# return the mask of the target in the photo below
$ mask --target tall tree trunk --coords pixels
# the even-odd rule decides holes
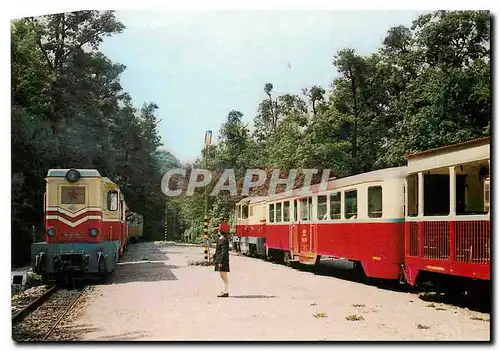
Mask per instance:
[[[351,82],[351,89],[353,100],[353,105],[354,127],[353,133],[352,150],[352,157],[356,159],[357,153],[357,131],[358,117],[359,113],[357,103],[357,92],[356,79],[352,71],[352,69],[349,69],[350,78]]]

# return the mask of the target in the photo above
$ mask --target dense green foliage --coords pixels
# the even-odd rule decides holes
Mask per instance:
[[[119,81],[120,75],[126,67],[112,62],[97,49],[103,37],[121,32],[125,26],[116,20],[112,12],[83,11],[71,13],[64,13],[13,21],[11,27],[12,79],[11,101],[12,105],[12,246],[13,262],[22,262],[28,257],[33,225],[36,229],[37,239],[42,239],[44,230],[42,217],[44,178],[49,168],[94,168],[119,184],[131,209],[145,216],[145,236],[163,238],[161,225],[165,212],[165,198],[159,189],[163,170],[179,162],[166,151],[157,151],[161,144],[157,128],[158,122],[155,111],[159,108],[153,103],[145,104],[140,110],[135,108],[128,94],[122,90]]]
[[[307,86],[300,92],[275,96],[273,83],[263,82],[263,96],[252,126],[244,124],[242,112],[230,111],[224,124],[220,127],[219,140],[208,151],[208,168],[220,175],[224,169],[233,168],[240,183],[247,168],[274,169],[331,169],[331,176],[342,177],[362,172],[405,164],[405,154],[490,134],[491,109],[490,16],[487,11],[439,11],[419,17],[410,28],[400,26],[389,29],[379,49],[370,55],[362,56],[351,48],[345,48],[332,55],[332,71],[324,74],[334,76],[329,87]],[[118,82],[125,67],[111,61],[97,50],[103,36],[120,33],[125,27],[115,19],[112,12],[83,11],[15,21],[12,25],[12,177],[13,195],[12,236],[14,257],[25,257],[33,225],[42,231],[42,201],[44,177],[49,168],[92,167],[114,180],[122,187],[130,207],[145,216],[147,238],[154,239],[163,237],[161,222],[165,214],[165,198],[160,191],[161,178],[166,169],[181,166],[174,156],[165,151],[157,151],[160,144],[157,128],[156,105],[152,102],[137,110]],[[203,232],[204,192],[199,190],[193,197],[169,197],[167,207],[168,232],[199,240]],[[209,196],[209,215],[212,227],[224,220],[233,221],[234,204],[240,199],[226,192],[217,197]],[[185,168],[204,168],[204,149],[198,161]]]
[[[299,95],[289,94],[273,96],[273,83],[263,83],[263,99],[259,105],[252,129],[242,123],[242,113],[232,110],[220,130],[220,138],[209,154],[209,168],[221,172],[225,168],[235,168],[237,176],[247,168],[278,169],[284,172],[292,167],[299,170],[307,168],[331,169],[331,176],[341,177],[382,168],[405,165],[405,154],[439,146],[490,135],[491,106],[490,33],[490,17],[487,11],[440,11],[417,18],[411,28],[400,26],[389,29],[379,49],[371,55],[363,56],[351,48],[342,49],[333,55],[332,63],[338,73],[329,87],[315,86],[304,88]],[[210,198],[210,216],[214,224],[221,220],[233,220],[234,204],[242,197],[230,197],[226,191],[224,196]],[[188,199],[181,201],[180,209],[189,208],[189,222],[200,224],[203,216],[203,198],[201,193],[198,200]],[[199,224],[187,234],[198,236],[203,232]]]

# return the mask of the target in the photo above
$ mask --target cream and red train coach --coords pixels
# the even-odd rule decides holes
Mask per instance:
[[[331,179],[324,185],[319,184],[256,200],[246,199],[237,204],[237,222],[236,231],[240,241],[257,242],[256,238],[259,232],[264,248],[255,248],[248,251],[265,251],[269,256],[289,262],[297,261],[303,264],[312,265],[316,264],[320,257],[332,257],[353,261],[369,277],[389,279],[399,279],[402,274],[401,266],[404,256],[404,184],[405,166],[371,172],[340,179]]]
[[[423,280],[439,281],[458,293],[473,282],[475,286],[488,288],[490,277],[490,256],[491,252],[490,221],[490,138],[482,138],[462,143],[430,150],[408,156],[408,165],[405,180],[406,188],[405,239],[405,278],[412,286]]]
[[[434,149],[407,156],[408,166],[370,172],[340,179],[330,179],[322,189],[320,184],[266,197],[245,198],[236,205],[236,247],[244,252],[263,255],[288,262],[295,261],[310,265],[316,264],[321,256],[350,260],[369,277],[387,279],[405,279],[411,286],[427,280],[445,284],[458,292],[468,283],[490,283],[490,170],[489,165],[490,151],[489,138],[482,138],[467,142]]]

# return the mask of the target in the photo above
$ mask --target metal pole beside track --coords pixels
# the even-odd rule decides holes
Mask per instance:
[[[207,185],[205,185],[205,197],[204,226],[204,257],[205,261],[209,261],[209,257],[208,234],[208,192]],[[211,143],[212,131],[208,130],[205,134],[205,153],[204,158],[205,170],[207,170],[207,163],[208,157],[209,147]]]
[[[164,230],[164,240],[165,242],[167,241],[167,237],[168,219],[168,206],[167,197],[165,200],[165,213]]]

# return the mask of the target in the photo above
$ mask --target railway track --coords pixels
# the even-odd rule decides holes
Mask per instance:
[[[87,290],[88,286],[76,289],[66,289],[54,286],[47,290],[44,294],[13,315],[12,316],[12,339],[18,342],[27,341],[44,341],[49,340],[49,337],[54,336],[57,328],[63,319],[72,308],[84,292]]]

